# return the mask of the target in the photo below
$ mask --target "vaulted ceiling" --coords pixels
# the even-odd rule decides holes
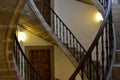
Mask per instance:
[[[19,20],[19,26],[20,26],[25,29],[39,37],[40,37],[45,40],[54,44],[56,44],[53,39],[49,36],[45,29],[43,28],[41,24],[43,23],[40,23],[32,13],[29,14],[31,15],[21,15],[20,19]]]
[[[93,4],[92,1],[93,0],[76,0],[78,1],[89,4]]]

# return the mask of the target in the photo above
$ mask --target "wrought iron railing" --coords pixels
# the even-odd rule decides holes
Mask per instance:
[[[114,41],[113,33],[112,20],[111,4],[112,1],[110,0],[99,0],[101,4],[104,8],[106,12],[104,19],[104,20],[101,25],[99,30],[94,40],[88,50],[86,54],[78,66],[75,71],[69,79],[70,80],[75,80],[76,77],[78,73],[83,73],[85,72],[84,69],[86,65],[85,65],[88,60],[91,61],[89,62],[91,65],[91,62],[93,59],[97,62],[94,62],[97,64],[95,64],[97,71],[96,69],[95,75],[92,70],[92,65],[88,66],[89,70],[89,73],[88,80],[106,80],[108,74],[111,66],[113,51],[114,45],[113,47]],[[83,75],[81,75],[81,79],[84,80],[85,78],[85,76]],[[95,55],[94,57],[92,56]]]
[[[79,62],[80,62],[81,59],[84,54],[86,54],[86,50],[85,49],[82,45],[77,39],[67,26],[65,24],[55,12],[49,5],[49,2],[46,0],[33,0],[35,3],[38,9],[46,21],[47,23],[51,28],[55,34],[59,39],[66,47],[72,54],[76,61]]]
[[[26,56],[23,51],[18,41],[16,36],[15,35],[14,45],[13,50],[14,48],[14,56],[15,62],[17,66],[17,68],[21,77],[22,80],[43,80],[39,73],[37,72],[31,64]]]
[[[70,30],[60,18],[50,6],[50,3],[46,0],[33,0],[35,3],[38,9],[46,21],[47,23],[51,28],[56,35],[59,39],[66,47],[70,52],[77,62],[79,63],[83,57],[86,53],[86,50],[85,49],[81,44]],[[83,76],[85,73],[86,77],[89,77],[90,70],[89,68],[90,64],[92,67],[93,74],[95,74],[96,70],[97,70],[93,61],[89,59],[90,60],[87,60],[85,65],[86,65],[84,69],[84,73],[83,71],[82,74]],[[89,63],[92,63],[92,66],[91,64]]]
[[[108,5],[108,0],[98,0],[101,5],[102,5],[104,9],[106,9]]]

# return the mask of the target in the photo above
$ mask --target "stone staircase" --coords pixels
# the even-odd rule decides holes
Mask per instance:
[[[0,80],[16,80],[12,78],[15,78],[14,74],[13,74],[15,70],[14,71],[14,66],[12,65],[11,64],[13,63],[11,57],[11,53],[7,54],[6,53],[5,49],[6,41],[5,40],[7,32],[7,29],[3,28],[2,30],[0,26],[0,33],[3,35],[0,35]],[[10,68],[10,64],[11,66]],[[8,57],[7,58],[7,56],[8,56]],[[8,60],[7,61],[7,59],[8,59]]]
[[[14,28],[16,24],[20,13],[19,10],[21,10],[24,3],[24,0],[0,0],[0,80],[19,80],[19,77],[18,79],[14,64],[12,54],[12,47],[11,43],[13,42]]]
[[[113,80],[120,80],[120,5],[115,4],[115,6],[113,3],[113,9],[112,7],[113,11],[113,21],[115,29],[115,33],[116,43],[116,51],[115,54],[116,52],[115,57],[115,61],[112,69],[113,73]]]
[[[0,8],[1,6],[0,10],[0,34],[1,32],[0,39],[0,80],[18,80],[17,74],[15,68],[13,61],[12,55],[12,51],[9,49],[12,49],[8,47],[11,46],[11,45],[12,40],[11,35],[15,34],[13,32],[13,28],[12,29],[10,25],[12,25],[16,23],[16,18],[15,20],[13,19],[18,17],[17,15],[17,17],[13,15],[14,13],[15,7],[16,9],[15,5],[17,4],[17,0],[16,0],[12,1],[8,0],[1,0],[0,2]],[[120,70],[120,67],[119,63],[120,59],[116,58],[116,63],[113,68],[113,71],[115,80],[119,80],[120,79],[118,75],[116,78],[116,73],[117,75],[120,74],[120,71],[118,72],[116,71]],[[70,46],[71,52],[77,52],[73,49],[75,48],[71,48]],[[119,55],[120,51],[116,52],[116,55],[118,55]],[[10,3],[8,2],[13,2],[15,3],[11,3],[11,5],[7,5]],[[117,31],[119,26],[119,24],[117,28],[116,26],[116,33]],[[80,57],[81,56],[77,57],[78,59],[78,63],[79,61]],[[76,57],[76,54],[73,54],[74,57]],[[118,38],[116,34],[116,39],[117,37],[119,41],[119,36]],[[7,8],[11,8],[12,5],[12,8],[13,9],[9,9]],[[19,1],[24,1],[22,0],[18,0]],[[12,32],[11,34],[8,33]],[[16,4],[15,2],[13,1],[16,1]],[[116,48],[119,49],[119,47]],[[2,7],[1,4],[3,5]],[[119,56],[117,56],[115,56],[117,57]],[[15,18],[12,18],[13,17]]]
[[[12,55],[12,51],[8,52],[6,52],[6,41],[8,40],[6,40],[8,29],[8,27],[0,27],[0,34],[1,32],[0,39],[0,80],[16,80],[17,79],[16,74],[16,72],[13,64]]]

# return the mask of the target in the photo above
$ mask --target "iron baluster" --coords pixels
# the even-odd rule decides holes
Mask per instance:
[[[68,47],[68,29],[66,27],[66,39],[67,49]]]
[[[72,42],[71,37],[72,39],[71,35],[72,37],[71,32],[69,32],[69,46],[70,44],[69,48],[72,47]]]
[[[96,76],[97,80],[99,80],[99,65],[98,54],[99,54],[98,51],[98,43],[97,41],[96,50]]]
[[[102,51],[101,53],[102,57],[102,59],[101,57],[102,61],[102,80],[106,79],[105,78],[104,73],[104,63],[105,59],[104,54],[104,33],[103,31],[101,37],[101,41],[102,47],[101,45],[102,49],[101,47]]]
[[[58,36],[58,19],[56,15],[56,36]]]
[[[63,23],[63,42],[65,45],[65,30],[64,32],[65,28],[64,30],[65,27]]]
[[[61,39],[61,20],[59,20],[59,35],[60,33],[59,37],[60,35],[60,41]]]
[[[108,25],[106,23],[106,66],[107,64],[106,68],[108,72],[108,66],[109,68],[108,61],[109,63],[108,56],[109,55],[108,48]]]
[[[52,22],[53,27],[53,31],[55,34],[55,17],[54,12],[51,11],[52,15],[52,20],[53,24]]]
[[[92,69],[91,65],[92,59],[92,54],[89,59],[89,80],[92,80]]]

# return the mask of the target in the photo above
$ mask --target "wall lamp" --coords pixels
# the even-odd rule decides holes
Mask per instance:
[[[25,33],[21,31],[19,31],[18,34],[18,41],[21,42],[25,41]]]
[[[103,20],[103,18],[100,12],[98,12],[96,16],[96,18],[98,22],[102,22]]]

